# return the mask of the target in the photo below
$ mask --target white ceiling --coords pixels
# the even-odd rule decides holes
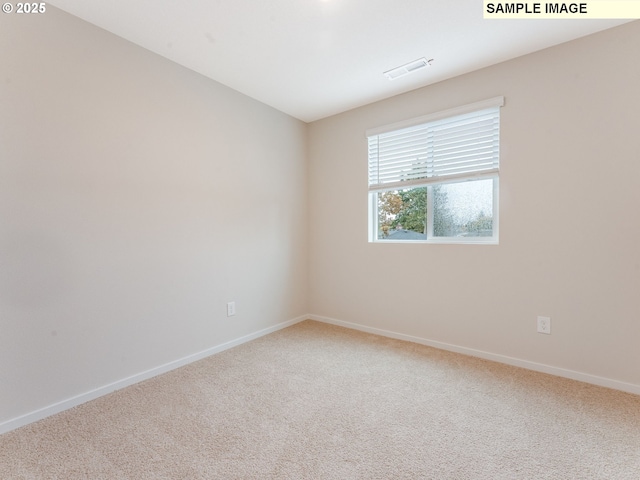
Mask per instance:
[[[48,3],[299,119],[308,122],[583,36],[624,23],[629,20],[483,20],[481,0],[111,0],[53,0]],[[391,82],[382,72],[422,57],[434,60],[431,67]]]

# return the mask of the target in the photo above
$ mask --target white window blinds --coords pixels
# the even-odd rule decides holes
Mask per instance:
[[[369,149],[369,191],[378,191],[430,184],[493,177],[499,173],[499,139],[500,107],[504,101],[502,96],[497,98],[419,118],[367,132]]]

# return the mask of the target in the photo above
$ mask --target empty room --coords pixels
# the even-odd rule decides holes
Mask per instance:
[[[458,0],[289,0],[192,2],[101,0],[57,0],[45,3],[4,2],[0,20],[0,479],[640,479],[640,61],[640,1],[614,2],[621,10],[611,13],[598,2],[539,4]]]

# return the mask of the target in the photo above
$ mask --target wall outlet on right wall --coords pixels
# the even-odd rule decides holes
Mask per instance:
[[[547,334],[551,334],[551,319],[550,317],[538,316],[537,319],[537,331],[538,333]]]

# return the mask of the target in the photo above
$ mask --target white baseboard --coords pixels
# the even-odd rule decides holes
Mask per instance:
[[[387,337],[411,342],[453,352],[467,355],[540,372],[583,382],[622,391],[634,394],[640,395],[640,385],[632,384],[584,373],[552,366],[483,351],[426,339],[344,321],[316,315],[309,315],[308,319]]]
[[[84,393],[7,421],[0,423],[0,435],[90,401],[115,391],[140,382],[256,339],[308,319],[387,337],[411,342],[527,369],[635,394],[640,395],[640,385],[632,384],[575,371],[506,356],[426,339],[322,316],[310,314],[287,321],[168,363]]]
[[[131,385],[135,384],[194,362],[223,351],[248,342],[308,319],[308,314],[295,319],[284,322],[208,349],[131,376],[126,378],[70,398],[10,420],[0,423],[0,434],[5,433],[69,409]]]

